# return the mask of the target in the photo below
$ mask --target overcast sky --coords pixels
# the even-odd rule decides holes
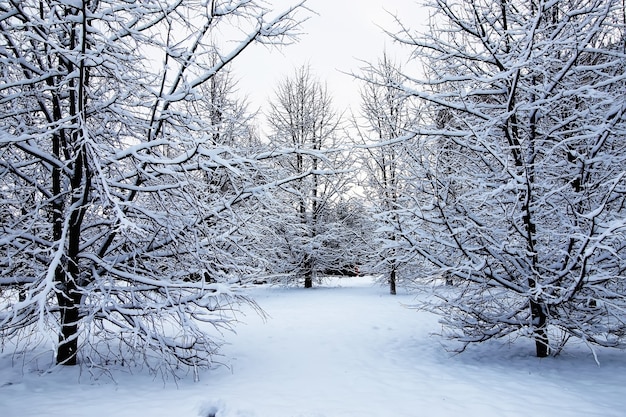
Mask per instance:
[[[410,27],[416,29],[427,20],[427,11],[415,0],[308,0],[306,6],[316,12],[303,25],[303,34],[299,43],[284,48],[280,51],[272,50],[257,45],[253,48],[244,52],[235,62],[235,75],[239,80],[239,91],[247,94],[251,103],[255,108],[264,107],[263,103],[272,98],[276,85],[287,76],[291,76],[298,66],[309,64],[315,76],[327,83],[337,110],[341,111],[351,105],[355,111],[358,107],[358,89],[356,80],[342,72],[358,72],[359,67],[364,65],[359,60],[376,62],[385,49],[392,55],[397,55],[399,61],[405,66],[408,51],[401,51],[382,30],[379,26],[388,29],[394,29],[393,20],[389,13],[397,14]],[[299,0],[271,0],[275,10],[283,10]]]

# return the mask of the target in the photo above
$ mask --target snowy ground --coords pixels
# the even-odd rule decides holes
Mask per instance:
[[[237,335],[227,336],[232,343],[223,350],[227,365],[202,374],[200,382],[194,384],[192,376],[175,384],[140,372],[131,375],[117,370],[112,378],[103,376],[94,381],[83,368],[68,368],[46,373],[37,372],[47,359],[10,368],[10,356],[0,356],[0,417],[48,416],[181,417],[340,417],[463,416],[467,417],[544,416],[626,416],[626,355],[621,351],[604,350],[599,353],[600,367],[584,347],[571,347],[556,358],[539,359],[532,357],[532,345],[521,340],[511,345],[500,342],[477,346],[461,355],[452,356],[443,350],[438,339],[429,335],[437,329],[436,317],[404,308],[402,303],[410,303],[413,297],[404,293],[392,298],[366,278],[345,278],[312,290],[257,287],[252,294],[271,317],[266,323],[252,313],[244,318],[246,324],[237,326]]]

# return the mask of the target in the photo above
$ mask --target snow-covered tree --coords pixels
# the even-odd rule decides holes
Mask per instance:
[[[355,76],[365,82],[361,90],[361,106],[359,118],[354,121],[357,134],[357,144],[361,152],[361,164],[364,190],[371,209],[379,222],[377,237],[377,244],[373,245],[370,260],[373,264],[369,269],[383,275],[392,295],[396,295],[396,282],[402,264],[406,262],[401,248],[405,243],[401,239],[402,219],[396,210],[404,198],[403,185],[406,180],[405,169],[407,154],[405,150],[413,136],[413,127],[416,122],[416,105],[410,95],[398,88],[404,80],[400,67],[394,64],[385,53],[377,65],[364,68],[361,74]]]
[[[376,223],[371,217],[371,213],[365,205],[361,196],[353,196],[347,199],[341,200],[335,204],[331,224],[334,229],[327,234],[332,238],[332,243],[336,254],[334,263],[327,262],[327,268],[331,268],[330,272],[340,275],[348,276],[366,274],[370,273],[369,264],[369,259],[371,255],[372,239],[375,233]]]
[[[165,371],[183,364],[193,368],[209,366],[219,344],[219,330],[232,326],[238,302],[252,302],[230,285],[229,253],[241,242],[231,237],[243,220],[232,212],[263,188],[258,162],[268,154],[242,156],[216,135],[224,134],[224,120],[215,112],[227,110],[211,95],[227,66],[251,43],[282,44],[292,41],[299,23],[295,16],[302,3],[272,18],[263,1],[181,1],[149,0],[134,2],[106,1],[11,1],[0,3],[0,201],[2,235],[0,239],[0,334],[4,341],[25,350],[53,334],[57,364],[72,365],[80,359],[86,363],[141,362]],[[209,106],[213,113],[194,111],[195,106]],[[228,42],[220,42],[220,36],[230,29]],[[215,187],[216,177],[229,186]]]
[[[239,150],[251,149],[253,151],[257,149],[260,144],[258,134],[255,130],[255,125],[258,114],[250,111],[247,98],[238,97],[238,81],[231,65],[229,65],[205,83],[197,88],[202,100],[190,100],[182,103],[188,113],[201,115],[205,119],[209,120],[213,131],[213,145],[224,145],[235,147]],[[215,66],[221,58],[217,55],[210,60]]]
[[[527,336],[535,340],[537,357],[557,353],[569,338],[576,337],[591,346],[626,347],[626,76],[624,2],[615,0],[520,1],[434,0],[431,33],[424,35],[415,34],[407,27],[401,27],[395,38],[414,47],[414,56],[426,63],[426,80],[415,73],[407,77],[403,89],[423,101],[430,125],[419,128],[419,142],[412,148],[415,207],[398,208],[398,212],[415,223],[405,236],[417,254],[431,266],[425,272],[434,278],[436,297],[424,306],[440,313],[447,335],[466,344],[507,336]],[[454,286],[439,285],[442,271],[453,279]]]
[[[293,76],[286,78],[277,86],[267,119],[271,132],[272,146],[289,150],[288,154],[277,160],[277,168],[282,176],[300,176],[299,180],[291,182],[279,197],[282,201],[275,215],[279,222],[277,234],[283,243],[280,250],[289,260],[283,259],[282,264],[288,266],[288,270],[279,272],[296,280],[303,279],[305,288],[312,287],[318,272],[329,267],[323,242],[326,229],[323,213],[329,209],[345,187],[345,179],[337,175],[337,159],[342,155],[335,149],[340,131],[341,117],[332,106],[332,98],[325,85],[312,74],[308,65],[297,68]]]

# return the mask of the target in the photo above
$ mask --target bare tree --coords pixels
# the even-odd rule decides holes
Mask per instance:
[[[416,123],[416,105],[410,96],[399,88],[404,80],[401,68],[392,62],[385,53],[377,65],[365,68],[356,77],[364,82],[361,92],[361,106],[360,119],[354,121],[357,133],[357,147],[362,150],[361,164],[365,178],[363,185],[370,204],[379,221],[381,231],[378,244],[373,248],[377,253],[372,256],[375,263],[372,270],[382,272],[392,295],[396,294],[397,277],[402,263],[406,262],[401,249],[402,218],[396,210],[403,198],[403,191],[407,158],[405,147],[410,146],[409,140],[413,135],[413,128]]]
[[[233,312],[239,302],[252,302],[230,285],[223,275],[228,260],[220,259],[230,232],[241,226],[232,210],[260,189],[257,161],[268,155],[240,157],[235,150],[214,140],[220,131],[215,118],[189,110],[196,104],[209,100],[203,93],[244,49],[254,42],[282,44],[292,41],[299,22],[294,15],[302,3],[269,20],[268,11],[257,1],[172,1],[148,0],[134,3],[99,0],[76,2],[10,1],[0,4],[0,151],[0,193],[1,221],[0,331],[4,340],[26,349],[37,342],[37,335],[56,334],[56,363],[73,366],[80,358],[90,363],[142,361],[162,370],[184,365],[194,368],[208,366],[219,345],[219,334],[211,330],[229,328],[235,319]],[[220,31],[230,28],[235,18],[246,31],[237,43],[218,43]],[[218,172],[229,173],[229,188],[207,192],[207,178]]]
[[[336,144],[341,118],[333,109],[331,97],[326,87],[312,75],[308,66],[298,68],[292,77],[288,77],[279,84],[275,93],[275,100],[270,103],[268,122],[272,132],[271,139],[274,146],[290,149],[290,154],[279,160],[278,166],[289,175],[301,176],[298,181],[290,184],[284,195],[285,201],[281,211],[288,215],[296,215],[297,219],[288,220],[284,217],[281,227],[291,229],[281,232],[287,239],[295,275],[304,279],[304,287],[311,288],[320,267],[321,257],[316,255],[317,249],[321,248],[318,242],[323,232],[323,223],[320,216],[341,189],[344,180],[335,175],[337,170],[333,163],[330,152]]]
[[[412,149],[414,187],[411,193],[415,204],[397,211],[415,223],[403,236],[418,257],[427,261],[437,297],[423,306],[439,313],[448,335],[465,345],[507,335],[528,336],[535,340],[537,357],[558,353],[570,336],[594,346],[624,347],[626,331],[624,272],[626,268],[625,154],[626,114],[623,3],[611,0],[575,0],[549,3],[508,1],[488,2],[435,0],[432,4],[435,15],[430,35],[416,35],[404,26],[393,36],[416,49],[413,56],[423,58],[427,68],[427,79],[407,75],[402,91],[423,100],[431,126],[421,126],[419,140]],[[455,286],[440,285],[440,272],[451,274]]]

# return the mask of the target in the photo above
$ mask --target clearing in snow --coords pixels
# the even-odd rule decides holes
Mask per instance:
[[[58,368],[45,372],[53,361],[48,352],[10,366],[17,359],[5,352],[0,358],[0,414],[4,417],[95,417],[99,416],[134,417],[143,416],[162,417],[381,417],[452,416],[456,417],[551,416],[618,417],[624,414],[624,387],[626,383],[626,356],[619,350],[598,350],[600,366],[585,346],[570,345],[556,358],[535,358],[531,340],[495,341],[471,347],[464,354],[452,355],[442,347],[440,338],[430,335],[440,329],[435,316],[405,308],[415,297],[402,291],[395,297],[366,277],[350,278],[335,278],[314,289],[263,287],[250,288],[251,294],[269,315],[266,321],[252,312],[241,318],[244,322],[236,327],[238,334],[226,335],[230,343],[223,350],[225,366],[202,373],[200,382],[194,384],[192,375],[177,382],[156,378],[142,370],[99,372],[82,367]]]

